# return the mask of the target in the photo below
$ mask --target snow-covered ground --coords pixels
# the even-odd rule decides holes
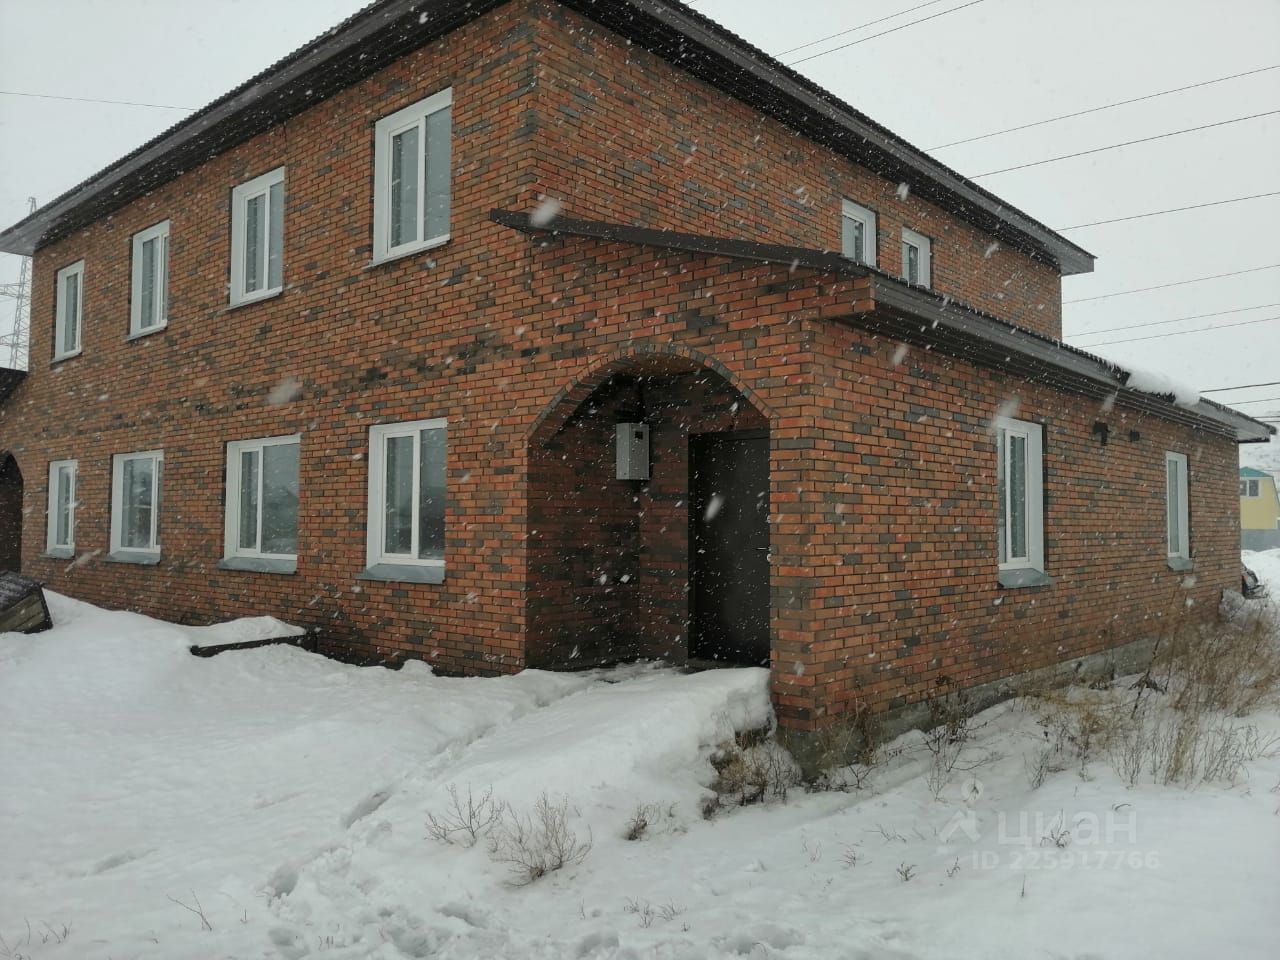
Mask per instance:
[[[1276,957],[1280,932],[1280,756],[1253,760],[1233,783],[1128,786],[1104,755],[1031,784],[1047,733],[1027,702],[1008,703],[981,714],[952,780],[936,792],[921,734],[902,738],[859,790],[806,794],[702,817],[715,745],[769,719],[766,671],[747,669],[694,674],[646,666],[575,675],[531,671],[504,679],[442,679],[415,662],[398,672],[341,665],[291,648],[267,647],[196,659],[189,644],[259,637],[279,625],[262,619],[194,630],[50,596],[56,628],[39,636],[0,635],[0,958],[601,958],[1009,958]],[[428,814],[444,815],[449,785],[502,799],[523,814],[546,792],[554,805],[567,800],[567,827],[593,846],[582,861],[518,888],[484,843],[454,846],[430,837]],[[1280,550],[1248,559],[1280,596]],[[1280,735],[1280,712],[1273,707],[1243,719],[1267,735]],[[623,836],[638,805],[650,805],[652,824],[637,841]]]

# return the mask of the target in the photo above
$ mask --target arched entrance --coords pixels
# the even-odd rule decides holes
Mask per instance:
[[[696,358],[660,353],[629,355],[602,366],[565,393],[542,417],[528,441],[529,502],[527,664],[537,667],[572,668],[639,658],[767,664],[770,656],[769,491],[769,422],[767,416],[723,375]]]
[[[21,562],[21,545],[23,522],[23,478],[15,458],[7,452],[0,451],[0,572],[19,571]]]

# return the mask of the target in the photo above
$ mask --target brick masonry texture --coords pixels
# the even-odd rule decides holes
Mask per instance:
[[[1059,275],[956,219],[757,114],[551,2],[512,2],[36,255],[30,376],[0,410],[0,446],[14,453],[26,481],[23,569],[55,589],[105,605],[195,622],[259,612],[318,629],[342,649],[381,658],[421,657],[444,671],[484,674],[634,655],[682,657],[688,618],[688,433],[767,425],[770,439],[771,618],[775,699],[784,724],[807,730],[858,704],[884,708],[919,699],[942,677],[967,685],[1000,678],[1139,638],[1188,601],[1204,611],[1239,580],[1236,451],[1231,439],[1090,401],[873,337],[848,325],[856,286],[798,271],[596,241],[534,240],[488,221],[490,208],[533,210],[542,194],[560,198],[565,215],[836,249],[842,195],[878,210],[880,267],[896,274],[903,224],[934,237],[934,289],[1048,336],[1059,334]],[[363,580],[369,426],[437,417],[449,418],[446,582],[434,585]],[[452,240],[435,250],[371,268],[373,122],[447,86],[453,88]],[[296,432],[302,434],[298,570],[293,576],[221,570],[226,442]],[[996,582],[996,489],[991,417],[1014,396],[1022,417],[1044,422],[1047,587],[1003,591]],[[285,290],[274,299],[227,309],[231,188],[280,165],[286,166]],[[165,450],[160,565],[144,567],[107,562],[112,454],[156,448]],[[163,218],[171,220],[170,321],[163,332],[128,341],[130,237]],[[612,425],[640,383],[653,421],[654,480],[647,484],[612,482]],[[1164,451],[1189,455],[1194,577],[1170,572],[1164,560]],[[43,557],[49,460],[80,460],[75,564]],[[83,355],[51,365],[55,271],[85,258]],[[296,397],[273,404],[273,389],[296,380]],[[1111,426],[1105,447],[1091,431],[1096,420]]]

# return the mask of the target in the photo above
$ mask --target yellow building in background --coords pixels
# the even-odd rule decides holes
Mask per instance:
[[[1246,467],[1239,469],[1242,549],[1259,550],[1280,547],[1280,497],[1274,476],[1264,471]]]

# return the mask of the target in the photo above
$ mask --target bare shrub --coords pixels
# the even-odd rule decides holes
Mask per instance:
[[[924,734],[924,745],[931,758],[930,766],[924,776],[934,798],[938,800],[956,770],[970,771],[1000,758],[996,753],[988,752],[962,760],[962,756],[972,736],[975,707],[964,690],[952,688],[950,678],[943,677],[938,680],[935,692],[925,700],[930,714],[929,725]]]
[[[1274,702],[1280,692],[1280,625],[1262,610],[1235,617],[1174,623],[1154,657],[1150,672],[1165,678],[1164,684],[1176,709],[1193,712],[1216,711],[1232,716],[1243,716],[1265,703]]]
[[[429,836],[441,842],[470,847],[489,834],[502,818],[506,806],[502,801],[494,798],[491,787],[478,797],[473,794],[472,787],[468,785],[465,800],[459,795],[456,785],[450,784],[447,789],[450,800],[448,809],[438,817],[431,813],[427,813],[427,825]]]
[[[854,710],[813,734],[816,775],[806,783],[806,788],[814,792],[860,790],[867,786],[875,768],[885,760],[881,734],[878,723],[864,704],[858,703]]]
[[[642,927],[649,928],[657,920],[668,922],[672,921],[685,912],[685,908],[677,905],[672,901],[655,906],[648,901],[642,901],[632,898],[628,898],[624,907],[624,912],[636,915]]]
[[[897,869],[898,876],[902,882],[909,882],[915,875],[916,865],[907,865],[903,862]]]
[[[628,822],[624,834],[624,838],[630,841],[639,840],[646,836],[651,827],[655,827],[664,821],[674,821],[677,804],[673,803],[666,806],[656,803],[638,805]]]
[[[516,886],[523,886],[566,866],[583,862],[593,846],[589,830],[586,840],[581,840],[568,824],[568,802],[566,798],[556,805],[545,792],[536,801],[532,814],[520,814],[506,805],[490,836],[490,857],[496,862],[506,864],[510,870],[510,882]]]
[[[718,800],[710,809],[711,815],[723,804],[730,803],[744,806],[771,800],[786,801],[790,789],[799,784],[801,779],[799,770],[794,760],[782,745],[771,738],[755,744],[744,746],[742,737],[737,737],[734,741],[723,743],[710,760],[718,775],[711,786]],[[708,805],[704,804],[704,816],[708,816]]]

